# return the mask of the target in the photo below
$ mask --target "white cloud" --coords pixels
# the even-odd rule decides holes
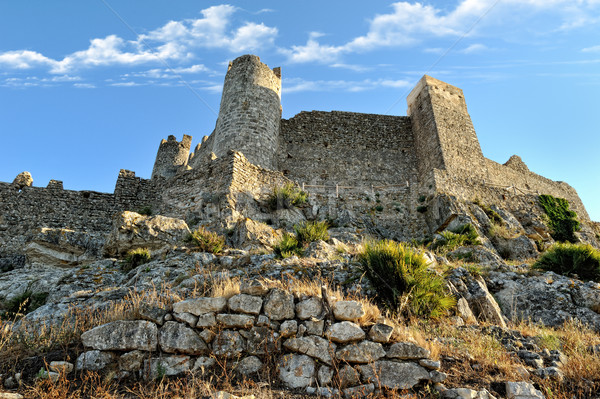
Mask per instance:
[[[383,87],[398,88],[409,87],[413,84],[406,80],[378,79],[377,80],[367,79],[358,81],[336,80],[324,80],[310,81],[298,78],[292,78],[286,80],[287,85],[282,88],[282,92],[289,93],[311,91],[330,91],[328,90],[355,92],[377,89]]]
[[[192,58],[197,48],[219,48],[234,52],[253,51],[273,45],[278,29],[261,23],[246,22],[237,27],[230,27],[232,16],[238,8],[228,5],[220,5],[201,10],[201,18],[178,21],[170,21],[161,27],[139,36],[134,40],[128,41],[114,34],[101,38],[92,39],[87,49],[76,51],[60,59],[52,59],[38,52],[26,50],[9,51],[0,54],[0,65],[13,69],[28,69],[36,67],[44,67],[54,74],[63,74],[85,68],[119,65],[130,66],[168,61],[185,62]],[[209,72],[208,68],[201,65],[193,65],[189,67],[178,67],[181,73]]]
[[[600,52],[600,45],[595,45],[597,46],[586,47],[588,48],[584,48],[580,51],[585,52]]]
[[[94,84],[89,83],[76,83],[75,82],[74,87],[78,88],[89,89],[97,88],[96,87]]]
[[[459,51],[462,53],[465,54],[479,53],[480,52],[489,50],[490,49],[486,46],[482,44],[478,43],[479,44],[473,44]]]

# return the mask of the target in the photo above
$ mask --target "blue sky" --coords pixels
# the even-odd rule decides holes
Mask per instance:
[[[513,153],[521,156],[531,170],[552,179],[566,181],[578,191],[593,220],[600,220],[599,150],[600,146],[600,0],[338,1],[235,1],[226,3],[210,1],[102,0],[1,0],[0,11],[0,181],[11,181],[20,171],[31,171],[36,186],[45,186],[50,179],[63,180],[65,188],[112,192],[120,168],[135,170],[138,176],[149,178],[160,139],[174,133],[179,140],[184,133],[194,136],[194,145],[214,129],[227,62],[245,53],[258,54],[270,67],[281,66],[283,78],[283,118],[289,118],[303,110],[338,110],[399,115],[406,115],[406,95],[424,73],[462,88],[485,156],[503,164]]]

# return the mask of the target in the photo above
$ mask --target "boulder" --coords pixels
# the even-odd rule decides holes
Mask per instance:
[[[387,343],[390,339],[394,330],[393,327],[382,323],[378,323],[373,325],[369,331],[369,339],[375,342],[383,343]]]
[[[291,338],[285,341],[283,345],[286,349],[313,357],[318,359],[324,363],[330,365],[332,364],[332,356],[336,349],[336,345],[323,338],[316,336],[307,336],[309,337]]]
[[[392,358],[406,360],[421,359],[430,357],[430,351],[412,342],[399,342],[394,344],[387,350],[387,357]]]
[[[304,252],[304,256],[308,258],[325,259],[329,259],[333,258],[336,254],[336,248],[322,240],[318,240],[310,243]]]
[[[352,387],[360,384],[360,373],[356,369],[351,366],[346,364],[346,365],[342,366],[338,373],[339,381],[340,379],[340,388]]]
[[[361,340],[365,338],[366,334],[357,324],[347,321],[336,323],[329,327],[325,335],[334,342],[342,344]]]
[[[200,298],[193,298],[178,302],[173,305],[173,311],[177,313],[190,313],[197,316],[201,316],[210,313],[214,313],[223,311],[227,304],[227,299],[223,297],[202,297]]]
[[[530,383],[526,382],[505,382],[506,396],[507,399],[545,399],[545,396]]]
[[[274,287],[268,295],[264,303],[264,313],[272,320],[278,321],[281,320],[294,318],[295,314],[294,298],[292,294],[286,291]]]
[[[164,253],[173,248],[182,244],[185,239],[191,232],[184,220],[157,215],[155,216],[144,216],[135,212],[125,211],[114,216],[112,230],[108,235],[104,249],[104,253],[109,256],[123,257],[129,251],[138,248],[148,248],[152,254],[157,254]]]
[[[303,300],[296,305],[296,315],[299,319],[304,320],[309,319],[313,317],[317,317],[321,314],[322,310],[322,300],[318,297],[312,296],[304,300]]]
[[[243,375],[247,376],[251,374],[257,373],[263,366],[262,361],[258,357],[254,356],[248,356],[239,361],[235,366],[235,371]]]
[[[228,300],[228,306],[231,311],[239,313],[244,313],[256,315],[260,313],[262,306],[263,301],[261,297],[244,294],[240,294],[232,297]]]
[[[383,387],[391,389],[410,389],[421,381],[430,379],[429,372],[422,367],[411,362],[403,363],[394,362],[394,361],[381,360],[374,363],[358,366],[364,381],[380,384]]]
[[[288,354],[280,358],[279,367],[279,378],[290,388],[304,388],[314,383],[315,367],[315,363],[313,359],[306,355]]]
[[[160,328],[158,339],[160,347],[164,352],[171,353],[177,353],[193,355],[200,355],[208,353],[208,348],[205,342],[201,339],[196,331],[178,322],[168,321]]]
[[[29,172],[26,171],[19,173],[15,178],[12,183],[13,186],[20,190],[25,187],[29,187],[33,185],[33,180],[32,176]]]
[[[524,235],[520,235],[516,237],[495,237],[491,240],[494,246],[500,255],[505,259],[525,261],[524,260],[537,258],[539,254],[535,242],[530,238]]]
[[[333,304],[332,309],[334,315],[337,320],[346,321],[355,321],[359,319],[365,315],[365,311],[362,303],[355,301],[338,301]]]
[[[246,348],[245,340],[240,334],[239,332],[231,330],[223,330],[218,333],[212,343],[214,355],[227,358],[232,358],[239,357]]]
[[[154,351],[157,347],[158,328],[154,323],[147,321],[115,321],[94,328],[81,334],[81,339],[84,346],[99,350],[108,350],[129,351],[137,349],[147,351]]]
[[[378,360],[386,355],[386,352],[381,344],[365,340],[357,344],[353,344],[340,348],[336,352],[336,358],[341,361],[352,363],[369,363]]]

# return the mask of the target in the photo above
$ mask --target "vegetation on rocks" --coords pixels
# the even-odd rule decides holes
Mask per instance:
[[[328,224],[326,221],[306,221],[294,226],[295,234],[285,233],[274,248],[274,252],[278,257],[285,258],[295,255],[302,256],[305,247],[312,242],[320,240],[325,241],[329,239]]]
[[[214,232],[212,232],[201,226],[190,234],[185,241],[194,245],[198,251],[211,253],[218,254],[222,252],[225,247],[225,238]]]
[[[126,267],[127,270],[131,270],[136,267],[149,262],[151,259],[150,251],[146,248],[138,248],[129,251],[125,259]]]
[[[303,251],[298,242],[298,240],[294,234],[289,233],[285,232],[281,239],[274,248],[274,251],[277,256],[281,258],[287,258],[295,255],[297,256],[301,256]]]
[[[580,279],[600,282],[600,251],[587,244],[557,243],[547,250],[536,262],[533,266],[534,268],[552,272],[567,276],[577,275]]]
[[[377,290],[379,300],[394,312],[404,314],[436,318],[445,315],[455,304],[455,299],[447,292],[444,278],[429,269],[426,261],[422,254],[410,247],[390,240],[368,241],[364,244],[364,249],[358,256],[362,268]]]
[[[580,224],[577,218],[577,214],[573,211],[569,209],[569,204],[567,200],[562,198],[557,198],[550,195],[539,195],[539,203],[546,214],[552,237],[557,241],[562,242],[567,242],[576,243],[578,240],[574,233],[580,230]]]
[[[268,207],[272,210],[282,209],[289,209],[295,206],[301,206],[307,203],[308,198],[308,194],[292,183],[288,183],[282,186],[274,188],[267,200]]]
[[[35,310],[46,303],[46,300],[49,294],[48,292],[40,292],[34,293],[30,291],[27,291],[19,295],[4,303],[3,304],[4,311],[0,312],[0,319],[12,319],[20,317]]]
[[[470,224],[464,224],[450,231],[445,231],[440,233],[440,237],[434,240],[430,245],[430,249],[443,253],[451,251],[458,248],[458,247],[472,245],[481,245],[476,229]]]

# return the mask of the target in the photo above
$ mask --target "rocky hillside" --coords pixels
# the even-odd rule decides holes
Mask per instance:
[[[503,208],[441,196],[428,200],[426,212],[437,212],[440,228],[430,237],[402,245],[379,240],[393,235],[364,224],[365,216],[326,223],[309,221],[302,201],[279,204],[268,224],[244,217],[231,227],[217,222],[200,226],[197,221],[126,212],[115,216],[111,233],[102,237],[65,229],[42,228],[27,242],[24,255],[2,260],[0,275],[0,382],[0,398],[63,398],[294,397],[324,397],[563,398],[600,396],[600,269],[600,256],[590,244],[599,245],[593,224],[578,227],[566,217],[543,216],[542,205],[527,203],[536,213],[521,206]],[[541,261],[552,256],[563,266],[573,259],[586,267],[551,269]],[[565,224],[573,227],[571,244],[556,244]]]

